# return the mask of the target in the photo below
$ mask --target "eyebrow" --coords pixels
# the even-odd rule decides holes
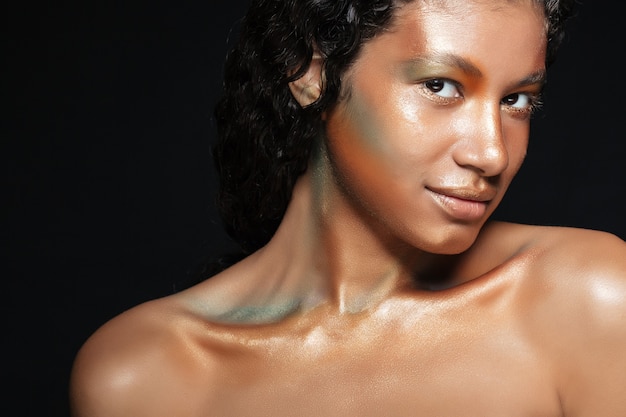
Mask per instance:
[[[444,53],[442,54],[433,54],[415,58],[408,61],[409,64],[416,65],[444,65],[458,68],[467,74],[474,77],[482,77],[483,74],[478,67],[466,59],[458,55]],[[511,88],[516,88],[526,86],[539,84],[541,86],[545,85],[546,81],[546,69],[541,69],[530,74],[512,84]]]
[[[514,87],[521,87],[525,86],[538,84],[543,87],[546,83],[547,79],[546,70],[542,69],[532,73],[525,77],[521,79],[521,80],[514,84]]]
[[[407,61],[407,63],[411,65],[426,66],[435,64],[436,65],[443,65],[458,68],[469,75],[477,77],[482,77],[482,73],[478,67],[477,67],[469,61],[457,55],[445,53],[447,54],[435,54],[417,57]]]

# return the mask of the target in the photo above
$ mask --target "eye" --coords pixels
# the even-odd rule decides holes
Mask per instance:
[[[524,115],[525,114],[530,114],[539,108],[541,104],[539,96],[534,94],[520,93],[515,93],[507,96],[502,99],[501,103],[509,109],[510,111]]]
[[[502,103],[510,107],[519,109],[523,109],[528,107],[532,105],[532,102],[529,96],[525,94],[516,93],[505,97],[502,101]]]
[[[512,109],[520,111],[529,110],[533,110],[537,108],[541,105],[541,101],[539,95],[535,94],[520,93],[516,93],[507,96],[502,99],[502,104]]]
[[[423,85],[432,93],[440,97],[449,99],[461,97],[459,90],[456,84],[448,80],[442,79],[434,79],[423,82]]]

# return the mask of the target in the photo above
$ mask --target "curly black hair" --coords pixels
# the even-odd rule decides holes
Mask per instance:
[[[213,149],[213,157],[220,182],[217,196],[218,209],[227,233],[241,246],[244,255],[252,252],[267,243],[276,230],[286,210],[295,181],[306,169],[312,145],[322,128],[321,114],[336,102],[341,88],[341,76],[355,60],[363,44],[390,25],[396,8],[405,3],[429,0],[251,0],[248,10],[242,21],[237,42],[227,56],[224,70],[223,91],[214,111],[218,140]],[[289,83],[304,74],[312,60],[315,48],[324,59],[325,80],[321,96],[316,102],[303,108],[294,99],[288,87]],[[534,0],[544,7],[547,25],[548,45],[546,64],[552,64],[564,36],[565,23],[573,13],[575,0]]]

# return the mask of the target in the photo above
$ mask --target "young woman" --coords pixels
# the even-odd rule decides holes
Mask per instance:
[[[548,65],[552,63],[573,3],[565,0],[386,0],[253,0],[242,26],[240,42],[228,57],[224,95],[216,110],[220,139],[215,156],[221,179],[221,209],[229,231],[241,244],[247,256],[216,275],[177,294],[138,305],[105,324],[81,347],[72,374],[71,397],[74,417],[342,416],[623,417],[626,411],[626,244],[615,236],[597,231],[488,221],[525,158],[532,112],[538,107]]]

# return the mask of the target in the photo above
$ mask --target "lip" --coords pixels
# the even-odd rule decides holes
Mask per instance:
[[[426,187],[435,201],[450,216],[456,219],[466,221],[475,221],[484,217],[489,203],[495,196],[495,192],[489,191],[482,191],[474,189],[464,188],[440,188]]]

